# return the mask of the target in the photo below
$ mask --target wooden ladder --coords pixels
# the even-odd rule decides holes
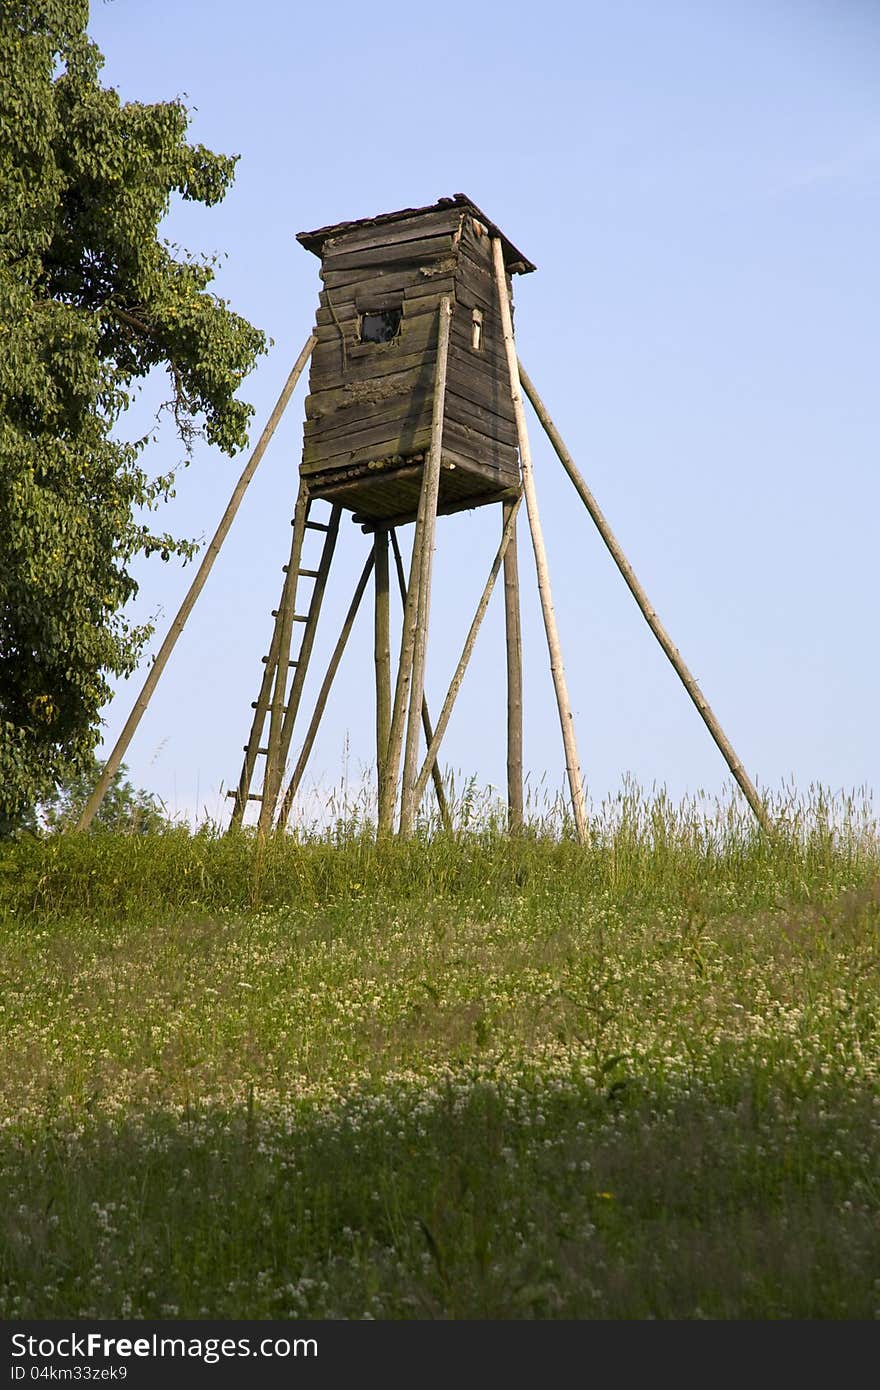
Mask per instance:
[[[272,614],[275,624],[268,654],[262,658],[265,668],[258,697],[253,703],[254,715],[237,788],[226,793],[234,799],[231,826],[241,826],[248,801],[260,802],[259,830],[269,830],[273,823],[296,718],[300,704],[340,522],[341,506],[333,504],[326,522],[311,519],[313,502],[303,481],[297,498],[289,563],[283,567],[285,576],[279,607]],[[301,566],[305,535],[310,529],[325,535],[317,570]],[[315,581],[306,614],[295,611],[299,584],[302,579]],[[261,791],[252,791],[258,757],[265,757]],[[295,625],[301,625],[303,631],[295,659],[290,658]],[[270,726],[266,736],[267,714]]]

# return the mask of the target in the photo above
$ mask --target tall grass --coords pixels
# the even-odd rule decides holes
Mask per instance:
[[[323,823],[299,824],[288,834],[259,839],[252,830],[225,836],[210,822],[194,834],[185,826],[152,836],[70,835],[25,840],[0,850],[0,920],[52,919],[80,912],[114,921],[143,912],[186,910],[235,911],[300,902],[324,903],[366,894],[378,900],[475,895],[493,904],[530,882],[534,888],[562,874],[569,892],[613,892],[623,901],[692,890],[722,898],[734,891],[742,907],[773,907],[784,899],[834,894],[875,874],[880,853],[880,831],[868,797],[814,789],[802,800],[789,789],[769,801],[770,813],[780,832],[772,846],[739,800],[698,795],[675,805],[662,790],[651,796],[632,784],[590,811],[590,844],[578,847],[562,794],[533,801],[524,834],[513,839],[506,834],[506,810],[490,790],[478,793],[468,784],[458,796],[452,783],[453,832],[446,833],[434,815],[421,818],[413,841],[377,840],[368,791],[345,802],[332,792],[327,798]]]
[[[782,791],[770,809],[782,829],[771,845],[734,801],[698,797],[679,805],[630,785],[592,812],[590,845],[575,844],[561,801],[533,797],[528,832],[510,840],[496,798],[465,783],[454,795],[454,833],[425,818],[412,842],[376,841],[367,797],[331,800],[324,819],[272,838],[175,830],[157,837],[72,836],[6,846],[0,855],[4,1039],[0,1049],[0,1312],[6,1316],[867,1317],[880,1312],[880,1190],[876,1179],[880,1062],[880,838],[865,798]]]

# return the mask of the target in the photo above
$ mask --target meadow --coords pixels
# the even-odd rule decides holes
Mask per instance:
[[[455,834],[424,823],[413,842],[377,842],[367,817],[341,814],[332,825],[266,839],[181,830],[144,836],[55,836],[0,846],[0,1094],[0,1313],[3,1317],[867,1319],[880,1316],[880,837],[869,805],[819,792],[779,796],[772,809],[781,831],[771,844],[732,802],[674,804],[631,788],[593,813],[591,845],[580,849],[559,820],[536,818],[525,836],[508,839],[496,815],[458,809]]]

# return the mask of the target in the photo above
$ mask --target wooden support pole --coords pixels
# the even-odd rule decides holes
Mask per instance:
[[[282,829],[286,826],[294,799],[301,783],[334,680],[375,562],[375,554],[372,549],[368,556],[358,582],[317,698],[315,708],[295,768],[281,804],[277,828]]]
[[[514,518],[514,527],[504,553],[505,624],[507,679],[507,755],[508,831],[512,836],[522,831],[524,814],[523,797],[523,728],[521,619],[516,524]],[[512,511],[519,508],[519,501],[503,503],[503,537]]]
[[[281,738],[287,693],[291,640],[298,574],[300,566],[309,502],[307,483],[301,480],[295,511],[290,566],[283,590],[282,601],[276,620],[275,647],[276,661],[270,709],[270,724],[258,827],[261,834],[270,831],[283,773],[283,759],[281,753]]]
[[[415,804],[417,808],[424,791],[428,776],[435,766],[438,750],[447,726],[471,656],[497,577],[514,534],[517,514],[520,504],[518,499],[511,507],[507,516],[500,544],[482,593],[459,660],[442,707],[433,737],[430,741],[426,757],[415,784]]]
[[[400,764],[414,649],[418,604],[418,585],[420,574],[420,552],[424,531],[423,522],[427,473],[424,473],[410,563],[409,577],[403,592],[403,612],[400,649],[386,759],[380,788],[377,829],[380,837],[391,834],[393,830],[397,788],[397,780]]]
[[[391,719],[390,593],[389,584],[389,534],[387,529],[376,529],[373,542],[375,586],[374,628],[374,648],[376,699],[376,741],[377,795],[380,795],[386,763]]]
[[[431,770],[431,775],[442,823],[446,831],[452,831],[452,822],[441,774],[435,757]],[[406,585],[401,554],[395,530],[391,529],[390,533],[401,599],[405,604],[406,594]],[[423,695],[422,706],[422,722],[426,744],[429,748],[434,738],[434,732],[426,696]]]
[[[431,448],[424,468],[405,603],[400,655],[394,698],[385,777],[380,794],[378,831],[381,836],[393,831],[394,813],[407,714],[411,706],[410,693],[416,649],[419,618],[419,592],[422,574],[422,561],[429,510],[433,510],[435,519],[439,481],[440,456],[434,445],[436,419],[432,418]],[[445,394],[446,359],[448,348],[451,298],[443,295],[438,312],[438,345],[434,384],[434,417],[437,412],[437,386],[442,374],[442,387]]]
[[[540,521],[523,403],[520,387],[507,280],[500,237],[492,237],[495,274],[510,381],[510,387],[518,438],[523,484],[535,559],[539,592],[550,657],[550,664],[560,719],[567,771],[578,840],[582,845],[587,839],[586,811],[571,710],[550,584],[549,571]]]
[[[76,830],[84,831],[90,826],[119,767],[170,656],[197,599],[202,590],[236,514],[249,484],[282,417],[301,374],[317,342],[317,337],[313,334],[308,338],[291,371],[258,441],[238,481],[215,533],[205,552],[189,590],[149,671],[131,713],[106,762],[103,772],[76,825]]]
[[[762,828],[771,838],[774,833],[773,824],[757,791],[694,678],[662,624],[587,484],[575,464],[545,406],[524,368],[519,364],[520,379],[536,414],[563,466],[596,526],[600,535],[652,632],[675,670]]]
[[[405,839],[412,834],[416,807],[414,798],[422,705],[424,697],[426,657],[430,610],[431,585],[441,465],[448,354],[453,307],[451,295],[444,295],[440,300],[437,351],[433,389],[431,440],[425,478],[426,500],[423,521],[424,537],[420,547],[418,599],[415,640],[401,791],[400,833]]]

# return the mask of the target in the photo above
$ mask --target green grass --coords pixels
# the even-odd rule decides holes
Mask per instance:
[[[519,841],[506,840],[489,818],[451,837],[427,832],[410,844],[377,844],[362,817],[341,818],[330,830],[259,843],[250,835],[74,836],[0,849],[4,1043],[0,1052],[0,1316],[289,1317],[864,1318],[880,1315],[879,1071],[880,843],[869,809],[815,793],[804,806],[787,798],[784,835],[772,847],[732,808],[647,800],[631,789],[594,818],[594,843],[582,850],[546,823]]]

